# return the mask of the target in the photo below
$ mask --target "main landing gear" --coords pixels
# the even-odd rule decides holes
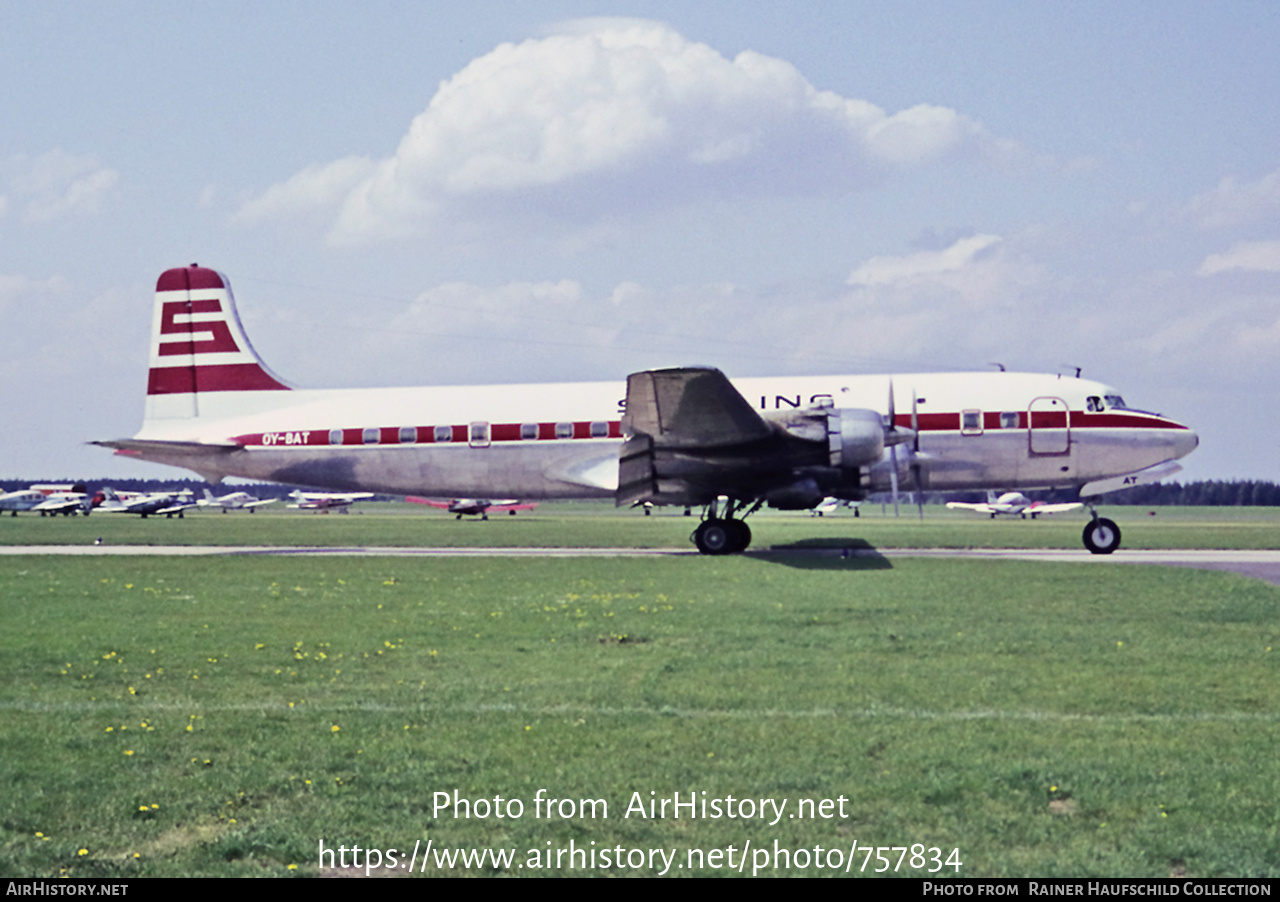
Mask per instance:
[[[1093,554],[1110,554],[1120,547],[1121,541],[1121,531],[1115,522],[1109,519],[1101,517],[1094,510],[1092,519],[1085,527],[1083,533],[1083,541],[1086,548]]]
[[[708,505],[704,518],[691,537],[700,554],[722,555],[742,553],[749,546],[752,537],[750,529],[745,522],[745,517],[757,510],[763,502],[758,501],[740,517],[736,516],[748,502],[739,502],[726,498],[720,498]],[[719,510],[723,502],[723,517]]]

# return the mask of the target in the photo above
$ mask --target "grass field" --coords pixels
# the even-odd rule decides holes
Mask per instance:
[[[813,863],[815,845],[862,870],[867,847],[922,847],[919,869],[905,852],[898,874],[922,876],[944,859],[960,860],[959,875],[1280,875],[1279,588],[1233,575],[1172,568],[921,559],[822,559],[778,556],[617,559],[5,557],[0,568],[0,873],[7,875],[316,875],[319,841],[330,847],[515,850],[508,867],[430,864],[426,873],[657,874],[656,867],[532,868],[556,849],[667,850],[673,875],[723,872],[686,863],[688,850],[751,849],[746,874],[762,849],[808,850],[773,873],[831,874]],[[601,517],[590,509],[554,516],[473,523],[406,515],[209,515],[103,523],[114,535],[183,537],[252,532],[271,544],[408,544],[463,534],[467,544],[529,544],[540,531],[553,544],[683,544],[691,524],[676,517]],[[1011,534],[1074,548],[1081,525],[939,518],[921,525],[880,521],[872,513],[857,519],[761,518],[757,542],[782,544],[856,537],[878,544],[929,544],[927,537],[966,534],[970,544],[1011,544]],[[782,818],[624,818],[630,801],[706,792],[708,799],[768,799],[787,804]],[[1197,547],[1221,513],[1160,513],[1155,519],[1119,518],[1127,538],[1162,529]],[[522,801],[523,816],[454,818],[435,792]],[[4,518],[2,535],[96,528],[100,519]],[[537,791],[556,799],[606,801],[604,813],[535,816]],[[1236,536],[1265,545],[1275,519],[1243,519]]]
[[[698,521],[668,509],[646,518],[638,511],[616,511],[611,503],[551,503],[515,516],[494,514],[490,520],[463,519],[405,504],[365,503],[348,515],[264,509],[256,513],[189,512],[183,519],[98,514],[88,517],[0,516],[0,545],[89,544],[101,537],[108,544],[199,545],[291,545],[337,547],[373,546],[690,547],[689,536]],[[820,519],[797,513],[762,512],[752,517],[753,549],[795,544],[820,545],[870,544],[877,547],[1082,548],[1081,537],[1087,514],[1075,513],[1034,520],[985,517],[929,505],[921,522],[913,508],[904,508],[898,519],[872,505],[856,518],[846,512]],[[1125,548],[1280,548],[1280,508],[1159,508],[1113,507],[1099,510],[1122,527]]]

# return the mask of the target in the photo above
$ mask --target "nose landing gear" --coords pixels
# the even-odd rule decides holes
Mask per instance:
[[[1086,548],[1093,554],[1110,554],[1120,547],[1121,541],[1121,531],[1115,522],[1109,519],[1097,516],[1094,510],[1092,519],[1085,527],[1083,533],[1083,541]]]

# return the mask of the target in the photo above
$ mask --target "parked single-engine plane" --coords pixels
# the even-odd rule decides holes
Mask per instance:
[[[234,492],[221,496],[214,496],[210,489],[205,489],[203,498],[197,500],[197,505],[202,508],[219,508],[223,514],[230,510],[248,510],[252,513],[257,507],[275,503],[277,499],[260,499],[246,492]]]
[[[1080,509],[1084,504],[1080,502],[1071,502],[1053,503],[1029,500],[1022,492],[1006,492],[997,497],[992,490],[988,495],[988,501],[984,503],[974,503],[953,501],[946,504],[948,509],[967,510],[988,514],[993,519],[1001,515],[1019,516],[1023,519],[1029,518],[1034,519],[1043,514],[1054,514]]]
[[[465,515],[478,516],[487,521],[489,512],[505,512],[514,516],[518,511],[536,509],[537,503],[522,503],[515,499],[495,500],[485,499],[457,498],[446,501],[424,498],[416,496],[406,496],[406,502],[421,504],[444,510],[450,513],[454,513],[459,521]]]

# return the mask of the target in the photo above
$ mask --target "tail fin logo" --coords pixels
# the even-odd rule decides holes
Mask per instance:
[[[162,303],[160,332],[162,336],[181,335],[183,339],[176,341],[161,341],[157,350],[160,357],[229,352],[234,353],[240,350],[222,312],[221,302],[215,298],[210,300],[172,301]],[[197,314],[219,314],[216,319],[202,321],[194,319]],[[208,335],[197,341],[197,335]]]
[[[273,392],[289,390],[289,386],[274,376],[252,347],[239,320],[229,282],[216,271],[195,266],[165,271],[157,281],[151,347],[147,415],[149,419],[200,416],[196,396],[211,393]]]

